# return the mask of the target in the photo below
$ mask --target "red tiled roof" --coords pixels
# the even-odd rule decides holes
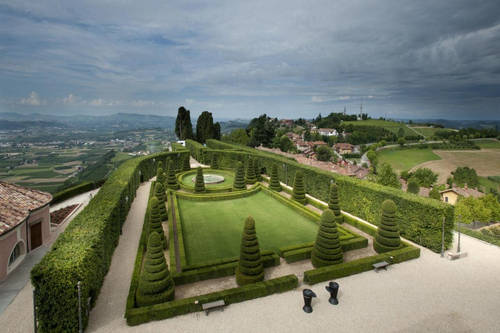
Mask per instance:
[[[472,188],[468,188],[452,187],[454,188],[449,188],[442,191],[440,191],[440,193],[444,193],[447,192],[452,191],[459,195],[466,197],[470,197],[471,196],[475,198],[478,198],[484,196],[484,193],[478,191],[478,190]]]
[[[48,193],[23,187],[13,184],[1,181],[0,182],[0,235],[1,235],[12,229],[24,221],[29,216],[30,212],[46,205],[52,200],[52,195]]]

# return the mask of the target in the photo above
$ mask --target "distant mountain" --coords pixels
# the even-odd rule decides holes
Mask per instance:
[[[412,119],[414,122],[421,123],[427,122],[428,123],[440,124],[446,128],[453,128],[457,129],[468,128],[484,129],[485,128],[495,128],[500,129],[500,120],[460,120],[438,119]],[[410,119],[396,119],[401,120],[406,122]]]
[[[236,120],[224,121],[220,122],[221,128],[221,133],[228,133],[235,129],[242,128],[246,128],[250,122],[246,120],[238,120],[240,119]]]
[[[52,122],[46,121],[40,121],[42,120],[36,121],[16,121],[6,120],[0,119],[0,130],[19,130],[36,127],[37,128],[60,127],[66,127],[66,125],[62,123],[51,121]]]
[[[160,128],[173,130],[175,126],[175,117],[167,116],[149,115],[125,113],[119,113],[110,115],[96,116],[83,115],[65,116],[41,114],[37,113],[28,114],[10,113],[0,113],[0,121],[25,122],[29,121],[34,122],[56,122],[71,127],[83,129],[98,129],[121,130],[147,128]]]

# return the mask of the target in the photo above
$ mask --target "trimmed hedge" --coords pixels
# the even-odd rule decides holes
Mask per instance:
[[[204,182],[203,171],[201,167],[198,167],[197,170],[195,185],[194,191],[197,192],[205,192],[205,184]]]
[[[338,264],[343,262],[343,254],[335,220],[335,215],[332,210],[326,209],[322,214],[316,240],[313,249],[311,256],[311,261],[314,267],[319,267]]]
[[[250,215],[245,221],[240,250],[240,257],[236,273],[236,280],[239,286],[262,281],[264,278],[264,269],[262,264],[260,250],[255,228],[255,221]]]
[[[244,168],[242,163],[240,162],[238,162],[235,176],[233,184],[233,190],[245,190],[246,188],[246,186],[244,174]]]
[[[298,278],[294,275],[288,275],[279,278],[255,283],[236,288],[229,289],[199,296],[178,300],[156,305],[127,310],[125,315],[127,320],[127,325],[136,325],[154,320],[159,320],[189,313],[202,311],[202,304],[224,299],[225,304],[231,304],[279,293],[295,289],[298,285]]]
[[[339,278],[363,272],[368,271],[373,269],[373,264],[378,262],[385,261],[395,264],[408,260],[420,257],[420,249],[405,243],[402,248],[381,254],[360,259],[336,265],[322,267],[304,272],[304,283],[311,285],[325,281]]]
[[[182,171],[187,171],[191,170],[190,161],[190,156],[188,155],[186,155],[183,160],[183,164]]]
[[[307,203],[305,195],[306,192],[304,186],[303,177],[303,173],[299,171],[299,172],[296,173],[294,181],[292,197],[295,200],[305,205]]]
[[[282,187],[279,180],[277,167],[276,164],[273,164],[272,169],[269,188],[273,190],[278,192],[282,191]]]
[[[343,210],[351,213],[365,220],[371,221],[376,225],[380,225],[380,207],[387,198],[393,200],[398,207],[397,218],[400,223],[400,230],[401,236],[411,240],[438,253],[441,251],[441,224],[443,215],[446,219],[445,226],[445,243],[447,247],[451,246],[454,214],[454,207],[436,200],[417,196],[403,192],[403,191],[378,184],[341,175],[298,163],[288,158],[274,154],[260,151],[247,147],[222,143],[216,140],[207,140],[208,149],[200,145],[193,144],[193,150],[209,158],[216,153],[220,167],[231,167],[238,161],[244,162],[249,157],[258,159],[262,170],[271,170],[273,164],[277,164],[279,177],[282,182],[290,183],[297,171],[302,171],[304,175],[305,185],[309,194],[323,201],[328,202],[330,180],[334,180],[338,187],[339,203]]]
[[[159,200],[155,195],[150,201],[150,206],[151,206],[150,210],[149,219],[149,231],[148,240],[151,235],[154,232],[158,233],[164,250],[167,246],[167,241],[164,233],[162,225],[163,217],[162,215],[163,211],[162,207],[165,208],[165,204]],[[162,184],[157,182],[157,186]]]
[[[332,210],[335,216],[336,223],[340,223],[339,224],[343,223],[343,218],[339,205],[338,190],[337,185],[334,183],[330,185],[330,190],[329,197],[328,208]]]
[[[210,168],[214,169],[218,169],[219,168],[217,160],[217,155],[213,155],[212,158],[211,165],[210,163]]]
[[[311,259],[311,255],[313,248],[314,242],[309,242],[310,246],[306,246],[285,251],[281,252],[283,257],[287,263],[291,263],[302,260]],[[368,246],[368,239],[360,236],[353,238],[349,239],[340,241],[341,247],[343,252],[364,248]]]
[[[112,173],[93,200],[75,218],[58,238],[50,250],[31,272],[31,281],[37,291],[36,303],[39,332],[78,332],[78,299],[76,290],[77,282],[81,281],[81,291],[82,299],[86,300],[90,297],[90,307],[94,306],[106,274],[109,268],[114,250],[118,243],[121,227],[124,222],[141,180],[153,177],[156,172],[156,161],[164,161],[170,156],[178,154],[188,154],[183,152],[179,153],[164,152],[156,154],[135,158],[126,161]],[[83,322],[85,328],[88,322],[87,302],[82,302]]]
[[[255,174],[254,162],[253,161],[250,157],[247,162],[245,180],[246,184],[254,184],[257,182],[257,178]]]
[[[51,205],[58,203],[80,194],[99,188],[107,180],[105,179],[99,181],[93,182],[87,181],[71,187],[65,189],[54,194],[51,203]]]
[[[395,217],[396,210],[396,206],[392,200],[386,200],[382,205],[382,219],[381,224],[378,229],[373,244],[374,249],[377,253],[381,253],[388,252],[395,249],[399,248],[401,243],[397,221]]]

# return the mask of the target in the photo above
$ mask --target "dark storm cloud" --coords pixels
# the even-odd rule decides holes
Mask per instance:
[[[222,117],[251,117],[264,112],[283,117],[311,117],[320,112],[341,111],[346,104],[348,110],[357,111],[360,103],[374,116],[387,114],[393,117],[498,118],[500,97],[500,1],[322,1],[238,2],[222,1],[178,3],[159,1],[133,2],[128,4],[98,1],[66,2],[42,0],[36,1],[0,2],[0,86],[1,110],[76,112],[82,110],[95,113],[129,111],[174,114],[177,106],[184,103],[196,113],[207,109]]]

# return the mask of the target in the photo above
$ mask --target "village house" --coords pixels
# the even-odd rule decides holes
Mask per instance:
[[[335,152],[336,150],[340,155],[346,154],[350,154],[353,152],[354,148],[355,147],[351,144],[347,143],[338,143],[334,145]]]
[[[281,126],[288,127],[293,127],[294,121],[291,119],[281,119],[279,122]]]
[[[326,136],[338,136],[338,133],[336,129],[326,128],[320,128],[316,131],[321,135]]]
[[[464,188],[456,187],[454,186],[450,188],[440,191],[441,196],[441,200],[445,202],[450,204],[455,205],[458,200],[459,196],[467,197],[471,197],[478,198],[484,196],[484,194],[476,189],[469,188],[465,184]]]
[[[301,140],[298,140],[296,143],[296,147],[298,151],[302,152],[310,148],[309,142],[305,142]]]
[[[289,132],[285,134],[292,142],[296,143],[297,141],[302,139],[301,135],[291,132]]]
[[[3,281],[24,259],[27,253],[39,247],[49,241],[50,237],[50,218],[49,205],[52,198],[51,194],[0,181],[0,281]]]

